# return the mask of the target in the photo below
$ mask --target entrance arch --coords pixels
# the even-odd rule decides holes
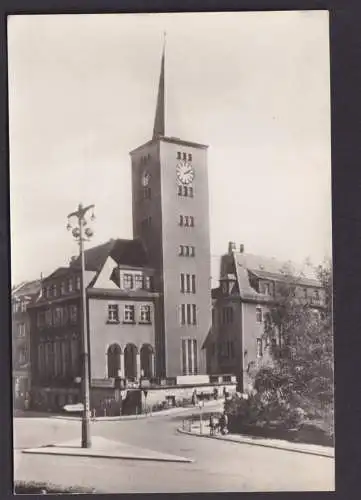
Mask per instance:
[[[135,379],[141,374],[137,374],[137,357],[138,351],[137,347],[133,344],[127,344],[124,351],[124,366],[125,378],[130,379]]]
[[[118,373],[121,367],[120,358],[121,353],[121,349],[119,345],[117,344],[114,344],[110,345],[107,351],[107,364],[108,378],[114,378],[118,377]]]
[[[146,378],[150,378],[154,376],[153,369],[153,361],[154,351],[151,345],[149,344],[143,344],[140,351],[140,355],[141,371],[142,375]]]

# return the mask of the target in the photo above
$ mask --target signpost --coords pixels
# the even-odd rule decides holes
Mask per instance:
[[[143,392],[145,400],[144,407],[145,405],[145,412],[147,415],[147,400],[148,390],[144,389],[143,388]]]
[[[203,399],[199,399],[200,417],[200,434],[203,434],[203,413],[204,401]]]

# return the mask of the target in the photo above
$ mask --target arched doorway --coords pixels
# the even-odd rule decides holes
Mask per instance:
[[[141,373],[145,378],[149,378],[153,376],[154,376],[153,371],[153,350],[152,346],[148,344],[144,344],[141,348],[140,353]]]
[[[138,374],[137,373],[137,351],[138,353],[137,347],[133,344],[127,344],[125,349],[124,352],[124,366],[125,378],[130,379],[136,379]]]
[[[111,345],[110,345],[107,351],[107,364],[108,378],[114,378],[118,377],[118,373],[120,369],[120,359],[121,349],[119,345],[117,344],[113,344]]]

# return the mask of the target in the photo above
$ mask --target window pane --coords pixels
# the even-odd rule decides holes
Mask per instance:
[[[192,359],[192,342],[189,338],[187,341],[188,355],[188,373],[192,374],[192,364],[193,366]]]
[[[185,304],[182,304],[181,307],[181,323],[183,326],[186,322],[185,313]]]
[[[195,339],[191,342],[193,342],[193,373],[196,374],[198,373],[198,366],[197,349],[197,342]]]
[[[193,324],[196,324],[197,323],[197,319],[196,314],[197,314],[196,305],[194,304],[192,305],[193,313]]]
[[[186,305],[187,309],[187,324],[191,324],[191,305],[189,304]]]
[[[262,356],[262,339],[258,338],[257,341],[257,356],[260,357]]]
[[[187,359],[186,344],[186,340],[184,339],[182,339],[182,369],[183,375],[186,375],[187,373]]]

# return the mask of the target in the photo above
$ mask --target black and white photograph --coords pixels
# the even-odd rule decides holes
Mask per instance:
[[[7,26],[8,59],[13,428],[14,494],[335,491],[334,374],[329,12],[321,10],[303,11],[122,14],[76,14],[10,15]]]

